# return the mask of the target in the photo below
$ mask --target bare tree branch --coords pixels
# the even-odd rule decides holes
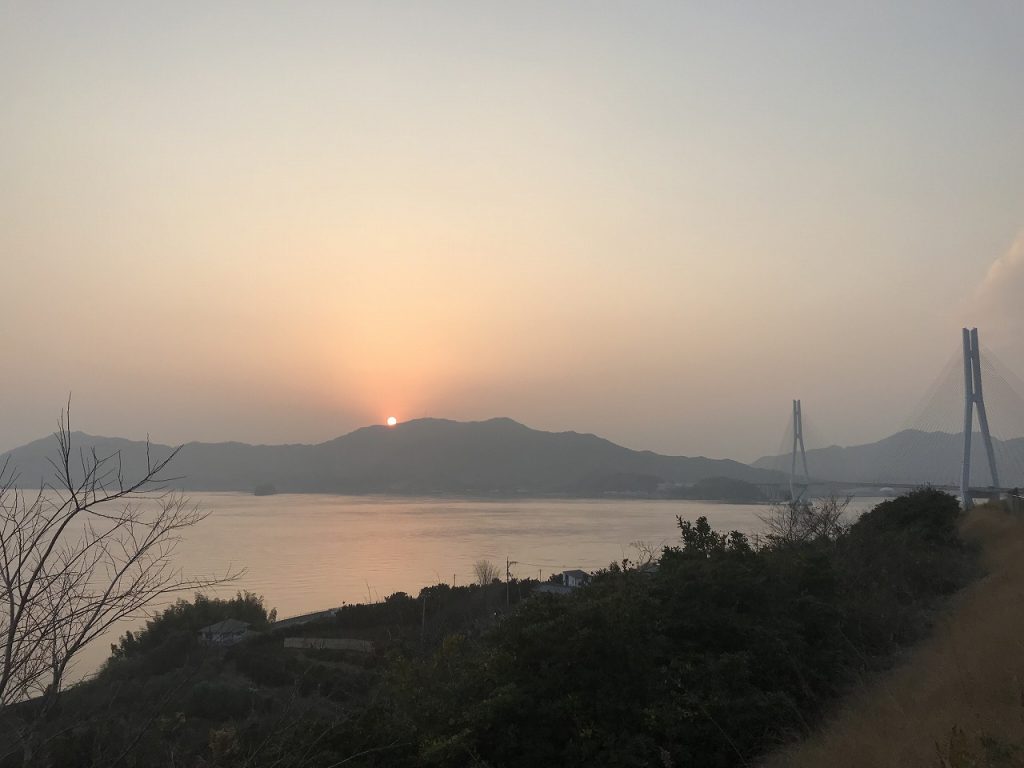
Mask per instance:
[[[500,578],[500,572],[497,566],[488,560],[481,559],[474,563],[473,569],[476,583],[482,586],[486,586]]]
[[[841,497],[834,494],[813,502],[801,500],[772,505],[769,513],[758,517],[765,526],[766,539],[773,545],[783,545],[818,540],[833,541],[841,536],[849,526],[845,514],[852,497]]]
[[[167,488],[172,479],[163,474],[180,449],[155,461],[147,439],[145,473],[133,480],[126,480],[120,451],[102,457],[95,449],[78,451],[75,463],[69,409],[63,411],[56,436],[58,455],[50,461],[55,479],[30,497],[16,487],[17,476],[6,460],[0,469],[0,712],[4,716],[10,706],[34,697],[41,697],[21,735],[29,757],[36,725],[55,706],[70,664],[85,646],[121,620],[138,614],[142,609],[168,594],[207,588],[235,580],[241,573],[227,573],[221,577],[187,577],[174,565],[173,556],[184,532],[204,520],[209,514]]]

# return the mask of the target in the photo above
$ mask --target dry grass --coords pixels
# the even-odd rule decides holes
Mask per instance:
[[[948,768],[1024,765],[1024,753],[1007,760],[984,756],[983,741],[991,738],[997,744],[1024,745],[1024,518],[988,506],[972,509],[963,526],[964,538],[980,543],[986,575],[955,596],[937,621],[932,634],[899,667],[857,689],[820,733],[764,762],[770,768],[918,768]]]

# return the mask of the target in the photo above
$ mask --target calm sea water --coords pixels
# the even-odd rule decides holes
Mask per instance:
[[[442,582],[464,585],[473,581],[473,563],[486,558],[504,570],[506,558],[515,562],[511,569],[514,576],[541,578],[571,568],[593,570],[636,554],[635,541],[659,548],[678,541],[677,515],[693,520],[704,514],[715,529],[756,534],[762,527],[759,517],[768,507],[692,501],[535,499],[525,500],[481,500],[391,497],[359,497],[311,494],[263,496],[234,493],[209,493],[192,495],[211,515],[186,535],[175,556],[185,575],[220,575],[232,569],[245,569],[244,577],[219,592],[227,595],[241,588],[263,595],[268,607],[275,607],[282,618],[351,603],[379,600],[398,590],[416,594],[421,587]],[[109,654],[109,646],[124,630],[140,624],[141,620],[120,626],[86,650],[76,667],[77,676],[91,674]],[[855,499],[849,510],[854,513],[871,507],[878,499]]]

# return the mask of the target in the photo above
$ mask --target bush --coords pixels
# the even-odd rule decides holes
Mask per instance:
[[[862,516],[850,529],[837,554],[836,565],[842,574],[848,616],[846,631],[859,647],[872,654],[884,654],[919,637],[927,627],[927,612],[935,600],[951,593],[964,584],[975,570],[975,558],[960,538],[957,524],[961,513],[958,501],[947,493],[925,488],[882,503]]]
[[[203,681],[193,687],[186,703],[186,712],[191,716],[221,722],[225,720],[242,718],[251,711],[254,703],[253,693],[249,688],[227,683]]]
[[[679,545],[662,550],[657,570],[625,561],[597,574],[590,585],[563,596],[537,594],[506,609],[530,591],[530,582],[481,586],[426,588],[416,598],[398,592],[379,605],[350,606],[294,632],[372,637],[384,646],[364,670],[331,659],[332,653],[285,653],[277,632],[205,657],[178,677],[204,679],[166,708],[190,715],[171,722],[178,764],[198,764],[217,751],[223,765],[256,748],[277,765],[337,764],[357,754],[363,766],[681,766],[709,768],[756,764],[759,756],[811,727],[862,670],[890,664],[896,650],[925,631],[933,605],[972,575],[972,556],[958,536],[959,507],[953,497],[926,488],[880,505],[851,526],[806,526],[804,510],[781,530],[799,534],[774,537],[755,550],[742,534],[715,532],[705,518],[679,521]],[[188,660],[199,627],[232,615],[258,625],[267,616],[259,599],[247,593],[231,601],[183,601],[152,620],[143,632],[122,638],[117,665],[130,672],[115,689],[135,707],[172,699],[176,676],[144,677]],[[949,766],[980,755],[1018,759],[1015,747],[956,736],[944,754]],[[66,699],[81,712],[107,712],[92,699],[102,689],[86,685]],[[223,677],[232,667],[266,689],[258,694]],[[145,736],[149,756],[168,754],[155,730]],[[63,737],[69,748],[90,746],[88,730]]]
[[[230,648],[226,655],[227,659],[234,662],[236,669],[259,686],[279,687],[290,685],[299,675],[292,654],[282,654],[278,647],[270,647],[265,644],[243,643]]]
[[[170,638],[183,635],[194,638],[201,628],[229,618],[247,622],[257,628],[266,627],[273,621],[277,611],[266,611],[262,597],[247,591],[238,593],[231,599],[211,598],[197,592],[192,603],[182,599],[147,621],[144,629],[134,633],[129,631],[110,649],[114,658],[128,658],[152,651]]]
[[[676,765],[706,768],[747,764],[793,734],[806,730],[864,666],[884,666],[895,648],[921,634],[933,601],[960,585],[969,572],[970,557],[957,535],[958,504],[951,496],[927,489],[884,503],[846,530],[835,514],[827,518],[835,524],[805,536],[779,537],[755,552],[741,533],[715,533],[706,519],[680,520],[681,546],[664,549],[656,574],[617,564],[596,576],[591,586],[565,597],[537,596],[481,637],[444,643],[429,661],[396,667],[389,682],[398,708],[417,729],[421,765],[462,765],[470,754],[476,762],[495,766]]]

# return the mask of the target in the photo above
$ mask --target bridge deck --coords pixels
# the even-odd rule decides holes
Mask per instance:
[[[907,483],[885,482],[814,480],[808,483],[795,483],[800,487],[837,486],[851,488],[872,488],[913,489],[926,487],[940,490],[960,492],[960,484],[920,483]],[[980,495],[995,493],[1013,493],[1021,491],[1019,487],[991,487],[973,486],[969,488],[969,492]],[[788,488],[790,484],[786,480],[772,483],[758,483],[758,487]]]

